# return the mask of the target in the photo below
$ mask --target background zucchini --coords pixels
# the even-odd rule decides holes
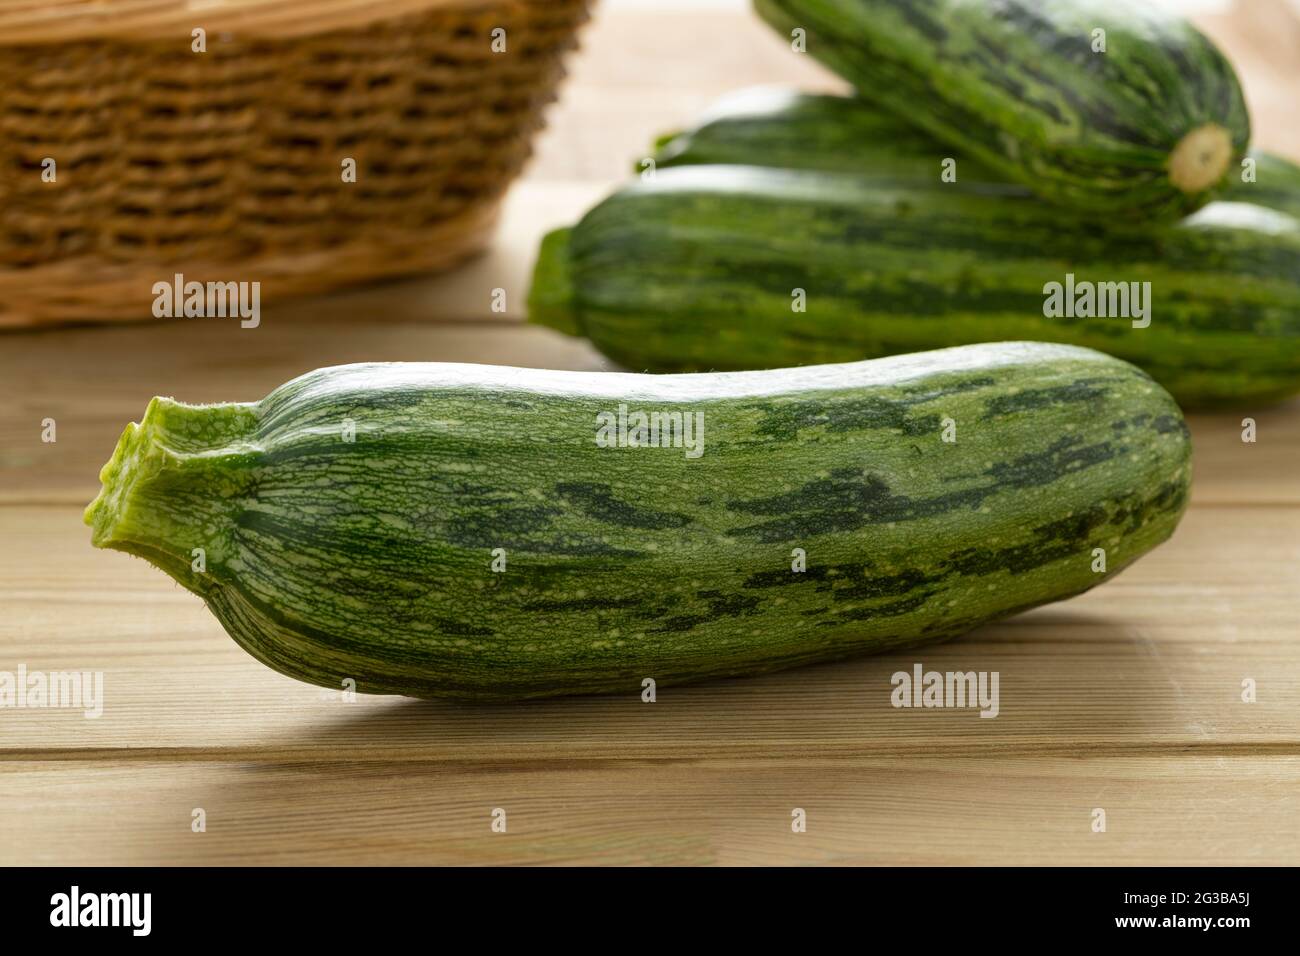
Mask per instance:
[[[901,181],[816,171],[724,166],[666,168],[616,193],[592,209],[575,227],[550,234],[541,245],[530,301],[530,319],[571,333],[584,334],[615,361],[637,370],[674,371],[770,367],[842,361],[991,340],[1021,339],[1065,342],[1097,348],[1143,366],[1186,406],[1274,400],[1300,390],[1300,222],[1282,213],[1242,203],[1216,203],[1176,224],[1152,230],[1063,229],[1057,212],[1013,185]],[[1044,316],[1045,288],[1073,276],[1081,282],[1150,282],[1151,324],[1139,329],[1126,317],[1069,318]]]
[[[896,117],[862,97],[804,93],[775,87],[759,87],[731,93],[717,101],[693,127],[658,137],[651,155],[658,168],[708,164],[766,166],[797,169],[816,169],[914,180],[921,185],[939,182],[943,159],[957,158],[957,181],[990,182],[1008,181],[989,167],[961,155],[906,120]],[[1282,157],[1254,149],[1248,154],[1255,162],[1255,181],[1243,182],[1240,165],[1230,173],[1220,198],[1227,201],[1249,202],[1295,215],[1300,214],[1300,166]]]
[[[154,398],[140,425],[130,424],[101,475],[104,488],[85,514],[96,544],[141,556],[202,597],[236,641],[261,661],[293,677],[332,688],[352,677],[359,692],[497,699],[608,691],[638,693],[645,677],[663,685],[760,671],[949,638],[991,620],[1081,592],[1108,578],[1171,534],[1185,504],[1190,474],[1188,435],[1177,406],[1144,372],[1094,351],[1035,343],[980,346],[839,366],[754,373],[663,377],[424,364],[357,365],[317,370],[282,386],[258,403],[191,406]],[[703,453],[692,458],[682,447],[598,447],[598,416],[620,408],[703,416]],[[792,571],[795,548],[806,551],[806,571]]]
[[[919,182],[939,181],[941,159],[955,155],[954,151],[921,129],[861,97],[806,93],[777,87],[756,87],[733,92],[717,100],[692,127],[659,136],[650,155],[659,169],[683,165],[751,165],[798,169],[818,169],[878,177],[914,178]],[[976,161],[962,158],[958,177],[992,181],[1007,180]]]
[[[755,10],[786,38],[795,27],[806,31],[806,51],[850,81],[859,93],[1050,201],[1096,217],[1175,217],[1203,206],[1236,170],[1249,142],[1249,119],[1234,70],[1213,44],[1179,16],[1132,0],[755,0]],[[1094,52],[1098,30],[1105,30],[1105,52]]]

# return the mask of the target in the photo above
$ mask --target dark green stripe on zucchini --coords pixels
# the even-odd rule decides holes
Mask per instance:
[[[1179,16],[1127,0],[756,0],[755,10],[784,36],[803,29],[808,52],[854,84],[858,93],[1050,201],[1096,218],[1174,218],[1205,205],[1236,171],[1249,142],[1249,120],[1237,78],[1218,48]],[[1100,33],[1105,32],[1105,52],[1095,52]]]
[[[664,685],[752,673],[948,638],[1023,609],[1077,594],[1109,578],[1170,535],[1185,504],[1190,473],[1188,436],[1177,406],[1148,376],[1131,366],[1090,350],[1021,342],[980,346],[847,365],[753,373],[657,377],[424,364],[362,365],[317,370],[275,390],[258,403],[192,406],[155,398],[140,424],[127,427],[86,516],[95,544],[142,556],[202,598],[237,642],[261,661],[292,677],[337,689],[350,678],[360,692],[492,700],[594,692],[638,693],[646,677]],[[598,415],[628,410],[703,416],[703,454],[690,458],[681,447],[599,447]],[[792,571],[793,549],[805,549],[806,571]]]
[[[664,170],[607,198],[573,227],[543,244],[530,299],[533,320],[587,336],[612,359],[633,369],[659,372],[771,367],[843,361],[986,341],[1020,339],[1065,342],[1104,350],[1145,368],[1185,405],[1237,404],[1278,399],[1300,390],[1300,224],[1288,215],[1242,203],[1216,203],[1178,224],[1147,230],[1110,230],[1064,225],[1053,209],[1012,185],[959,182],[953,184],[758,167],[690,166]],[[1065,283],[1070,274],[1083,283],[1150,282],[1150,325],[1134,329],[1130,317],[1048,317],[1044,311],[1048,283]]]

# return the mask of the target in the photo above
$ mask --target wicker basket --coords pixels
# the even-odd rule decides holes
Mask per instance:
[[[260,281],[262,302],[386,276],[446,269],[483,248],[501,195],[525,162],[544,106],[555,98],[563,58],[587,14],[587,0],[85,0],[3,0],[0,4],[0,326],[152,318],[153,284],[181,272],[187,281]],[[205,30],[206,52],[192,52],[194,28]],[[343,162],[356,160],[356,182],[344,182]],[[505,52],[491,49],[496,28],[504,28]],[[55,159],[55,181],[46,180],[47,158]]]

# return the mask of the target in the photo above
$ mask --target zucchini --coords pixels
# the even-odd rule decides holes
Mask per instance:
[[[646,677],[663,685],[762,671],[950,638],[988,621],[1081,592],[1110,577],[1171,534],[1186,502],[1190,472],[1188,433],[1176,404],[1140,370],[1094,351],[1037,343],[980,346],[838,366],[751,373],[664,377],[413,363],[354,365],[311,371],[254,403],[193,406],[155,397],[139,425],[129,425],[101,475],[103,489],[85,513],[94,544],[143,557],[202,598],[235,640],[260,661],[294,678],[337,689],[349,677],[359,692],[497,700],[592,692],[639,692]],[[635,413],[679,414],[696,423],[695,442],[634,447],[599,445],[601,430],[623,408],[635,431]],[[806,571],[793,571],[795,548],[806,552]]]
[[[807,52],[853,83],[859,93],[1007,178],[1024,184],[1043,198],[1095,218],[1176,218],[1205,204],[1236,170],[1249,142],[1249,119],[1235,71],[1212,43],[1178,15],[1128,0],[754,0],[758,13],[786,37],[796,28],[805,30]],[[1104,30],[1105,52],[1094,52],[1098,30]]]
[[[943,160],[954,157],[958,182],[1006,182],[1003,177],[979,162],[955,155],[953,150],[907,121],[900,119],[861,97],[804,93],[776,87],[759,87],[734,92],[718,100],[693,127],[658,137],[651,157],[659,169],[685,165],[751,165],[798,169],[813,169],[915,180],[919,184],[939,183]],[[1247,202],[1300,216],[1300,165],[1265,151],[1253,150],[1248,154],[1255,164],[1254,181],[1243,181],[1240,169],[1228,177],[1221,200]]]
[[[543,240],[530,295],[530,320],[588,338],[622,366],[656,372],[775,367],[845,361],[979,342],[1018,339],[1064,342],[1105,350],[1145,368],[1187,407],[1269,401],[1300,391],[1300,223],[1288,215],[1242,203],[1216,203],[1174,225],[1141,230],[1063,229],[1055,210],[1013,185],[975,183],[928,184],[817,171],[725,166],[667,168],[608,197],[572,228],[555,231]],[[1049,283],[1149,283],[1149,326],[1135,329],[1129,317],[1048,317]]]
[[[811,169],[915,179],[919,182],[939,182],[942,159],[954,155],[952,150],[910,122],[898,118],[861,97],[805,93],[778,87],[759,87],[739,90],[717,100],[692,127],[657,137],[651,156],[657,168],[691,165],[751,165],[798,169]],[[987,167],[962,158],[957,178],[997,182],[1001,177]]]
[[[1224,195],[1225,199],[1253,203],[1300,217],[1300,166],[1285,158],[1259,150],[1252,150],[1249,155],[1255,162],[1255,178],[1253,182],[1243,182],[1235,176]]]

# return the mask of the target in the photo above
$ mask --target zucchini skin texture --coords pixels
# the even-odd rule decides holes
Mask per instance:
[[[1216,203],[1176,224],[1148,229],[1063,229],[1059,214],[1017,186],[983,183],[928,184],[817,171],[728,166],[687,166],[660,170],[652,180],[635,183],[599,203],[573,228],[554,232],[543,244],[530,297],[530,320],[589,337],[601,351],[625,367],[656,372],[775,367],[845,361],[981,342],[1019,339],[1062,342],[1103,350],[1145,368],[1184,406],[1208,407],[1277,400],[1300,390],[1300,222],[1285,214],[1243,203]],[[1089,282],[1151,282],[1151,325],[1134,329],[1128,319],[1045,317],[1045,286],[1070,274]],[[807,294],[804,312],[791,308],[796,288]]]
[[[1010,182],[988,166],[959,155],[937,139],[860,96],[804,93],[780,87],[757,87],[722,96],[693,127],[659,137],[650,156],[658,169],[687,165],[750,165],[782,168],[819,170],[912,180],[921,185],[939,183],[943,160],[953,157],[958,181]],[[1254,181],[1243,181],[1241,167],[1229,175],[1219,200],[1253,204],[1300,216],[1300,165],[1266,151],[1252,150],[1248,154],[1255,164]]]
[[[352,677],[359,692],[493,701],[600,692],[639,693],[647,676],[662,686],[765,671],[950,638],[989,621],[1081,592],[1113,575],[1172,534],[1186,501],[1191,468],[1188,433],[1174,401],[1140,370],[1097,352],[1038,343],[1003,343],[837,366],[737,374],[649,376],[412,363],[323,368],[287,383],[258,403],[194,406],[154,398],[140,424],[130,424],[101,476],[104,488],[85,513],[94,544],[142,556],[203,598],[234,639],[260,661],[299,680],[334,688]],[[598,448],[595,416],[619,406],[704,414],[704,452],[692,460],[679,448]],[[792,572],[792,549],[807,549],[807,571]],[[206,571],[191,570],[192,548],[206,551]],[[494,548],[506,549],[506,571],[491,571]],[[1097,546],[1108,552],[1105,573],[1091,569]],[[945,417],[956,421],[956,442],[941,440]],[[341,438],[347,421],[355,423],[355,441]]]
[[[796,27],[806,30],[807,52],[853,83],[859,93],[1049,201],[1096,218],[1175,219],[1206,204],[1236,170],[1250,140],[1249,118],[1235,72],[1216,47],[1181,17],[1129,0],[755,0],[755,11],[785,37]],[[1092,52],[1092,30],[1106,30],[1106,53]]]

